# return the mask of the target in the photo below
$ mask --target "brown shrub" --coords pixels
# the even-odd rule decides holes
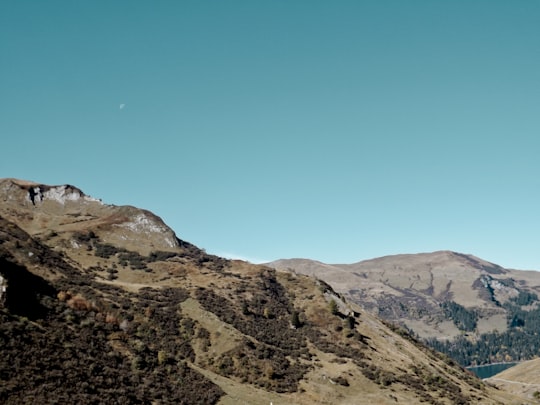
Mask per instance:
[[[67,304],[69,307],[75,310],[79,310],[86,311],[95,310],[97,309],[93,303],[88,301],[84,297],[80,295],[77,295],[73,297],[69,299],[68,298]]]

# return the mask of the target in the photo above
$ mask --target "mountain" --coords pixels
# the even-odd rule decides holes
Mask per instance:
[[[382,321],[350,302],[323,281],[240,261],[232,261],[213,256],[181,239],[156,215],[134,207],[109,205],[84,194],[79,188],[70,185],[52,186],[13,179],[1,179],[0,188],[0,402],[8,404],[32,403],[205,404],[378,404],[411,403],[463,404],[467,403],[518,404],[524,400],[485,384],[447,357],[419,343],[405,331]]]
[[[519,361],[535,355],[540,347],[540,340],[534,337],[540,312],[538,296],[540,289],[540,272],[511,270],[470,255],[447,251],[438,251],[433,253],[398,255],[383,257],[351,264],[328,264],[306,259],[279,260],[266,265],[281,270],[288,270],[300,274],[312,275],[329,283],[335,290],[373,314],[391,322],[403,325],[421,338],[430,341],[437,349],[445,351],[464,365],[479,364],[497,361]],[[504,338],[510,339],[515,345],[497,352],[492,349],[499,343],[502,348]],[[530,348],[523,351],[518,340],[527,345],[532,344]]]
[[[174,233],[159,217],[148,211],[129,206],[117,206],[104,204],[99,200],[86,195],[79,188],[69,185],[51,186],[13,179],[2,179],[0,183],[0,215],[15,222],[32,236],[42,239],[52,239],[48,244],[60,250],[66,242],[78,244],[71,239],[59,239],[77,232],[81,233],[92,231],[104,243],[108,243],[146,255],[153,250],[171,250],[179,247],[179,242]]]

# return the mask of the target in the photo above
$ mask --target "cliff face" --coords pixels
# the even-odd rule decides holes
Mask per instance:
[[[447,358],[424,347],[401,330],[385,324],[348,301],[324,282],[243,262],[221,259],[181,240],[154,214],[131,207],[114,207],[86,197],[79,189],[69,186],[53,187],[8,179],[0,182],[0,269],[4,305],[0,310],[0,403],[142,403],[201,404],[222,403],[279,404],[376,404],[434,402],[445,404],[464,403],[520,403],[517,399],[488,387]]]

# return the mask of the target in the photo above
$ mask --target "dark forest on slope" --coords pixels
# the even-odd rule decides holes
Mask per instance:
[[[464,334],[456,339],[449,341],[443,341],[436,339],[429,339],[425,342],[431,347],[448,355],[457,361],[463,366],[478,365],[500,362],[514,362],[531,359],[538,355],[540,348],[540,307],[528,307],[538,302],[538,297],[535,293],[521,292],[518,296],[511,299],[503,305],[507,312],[507,330],[503,332],[496,332],[480,334],[477,338],[473,339],[467,336],[466,332],[474,331],[477,317],[475,311],[469,310],[456,303],[448,302],[443,304],[444,308],[448,315]]]

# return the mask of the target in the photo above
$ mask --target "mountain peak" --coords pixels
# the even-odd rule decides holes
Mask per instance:
[[[8,199],[18,199],[23,198],[25,202],[30,203],[34,205],[42,203],[46,201],[53,201],[63,205],[70,201],[96,202],[101,204],[100,200],[91,197],[87,195],[78,188],[69,184],[59,185],[47,185],[29,181],[11,178],[0,179],[0,195],[4,198],[4,202]]]
[[[491,262],[481,259],[471,254],[466,254],[448,250],[442,250],[426,253],[400,254],[390,255],[362,261],[344,266],[368,268],[372,265],[389,269],[393,268],[403,270],[417,271],[419,267],[428,267],[434,269],[439,268],[460,267],[464,267],[481,272],[486,272],[492,274],[501,274],[506,272],[507,270],[500,266]]]
[[[44,232],[54,233],[68,241],[74,233],[85,233],[92,232],[97,235],[103,235],[103,242],[116,244],[130,250],[135,250],[147,255],[152,250],[170,250],[179,246],[178,240],[174,232],[159,217],[148,211],[131,206],[119,206],[104,204],[98,199],[91,197],[75,186],[67,184],[61,185],[48,185],[20,179],[6,178],[0,180],[0,199],[3,203],[0,209],[0,215],[16,222],[27,232],[32,235],[38,235]],[[144,236],[148,243],[142,244],[137,241]]]

